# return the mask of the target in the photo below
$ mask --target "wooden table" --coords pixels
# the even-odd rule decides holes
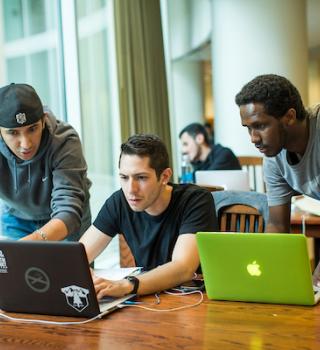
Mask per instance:
[[[19,323],[0,320],[0,350],[66,349],[107,350],[115,349],[119,350],[182,349],[212,349],[223,350],[234,349],[267,350],[320,349],[320,307],[291,306],[238,302],[208,301],[205,296],[205,300],[201,305],[188,309],[171,312],[153,312],[133,307],[129,307],[115,312],[98,321],[83,325],[60,326]],[[161,304],[155,308],[162,309],[192,304],[199,299],[198,294],[190,296],[175,296],[161,295]],[[75,320],[70,318],[40,316],[45,319],[58,320]],[[141,300],[152,302],[155,297],[145,297]],[[32,317],[32,315],[9,314],[19,317]]]

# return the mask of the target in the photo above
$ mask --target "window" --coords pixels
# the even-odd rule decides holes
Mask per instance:
[[[63,73],[60,56],[61,50],[60,29],[58,25],[58,2],[47,0],[30,0],[26,1],[18,0],[3,0],[3,6],[4,46],[6,82],[25,82],[31,84],[38,92],[44,104],[50,106],[58,116],[63,119],[65,115],[63,80]]]
[[[81,136],[88,167],[89,176],[93,184],[91,190],[91,203],[93,219],[108,196],[119,186],[117,165],[120,141],[120,129],[118,105],[114,32],[112,0],[79,0],[75,1],[55,0],[2,0],[3,43],[4,59],[4,69],[5,75],[2,80],[6,82],[25,82],[34,86],[43,102],[61,119],[69,121],[77,130]],[[107,253],[108,261],[100,260],[102,265],[114,263],[118,257],[118,243],[115,239]]]

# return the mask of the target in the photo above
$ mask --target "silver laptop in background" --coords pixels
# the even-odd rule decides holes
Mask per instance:
[[[120,298],[107,298],[99,303],[97,299],[85,250],[83,244],[79,242],[50,242],[28,241],[0,241],[0,309],[10,312],[15,312],[64,316],[89,317],[102,316],[118,309],[121,304],[135,295],[130,295]]]
[[[200,170],[195,172],[195,183],[201,185],[221,186],[226,190],[250,191],[249,175],[247,171],[243,170]]]

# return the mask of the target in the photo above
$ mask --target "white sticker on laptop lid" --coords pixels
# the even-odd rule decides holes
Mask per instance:
[[[68,305],[75,309],[76,311],[81,312],[88,306],[88,300],[87,295],[89,294],[89,290],[75,285],[70,285],[72,286],[67,286],[63,288],[61,288],[61,291],[65,294]]]
[[[4,255],[1,249],[0,251],[0,273],[8,273],[8,269],[5,256]]]

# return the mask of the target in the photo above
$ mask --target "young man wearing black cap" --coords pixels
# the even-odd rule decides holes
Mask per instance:
[[[26,84],[10,84],[0,89],[0,197],[2,201],[1,223],[2,227],[2,236],[12,239],[39,240],[60,240],[66,238],[76,241],[84,231],[90,226],[91,218],[89,203],[89,192],[90,182],[87,177],[87,168],[78,134],[70,125],[56,119],[49,110],[44,110],[40,99],[33,87]]]

